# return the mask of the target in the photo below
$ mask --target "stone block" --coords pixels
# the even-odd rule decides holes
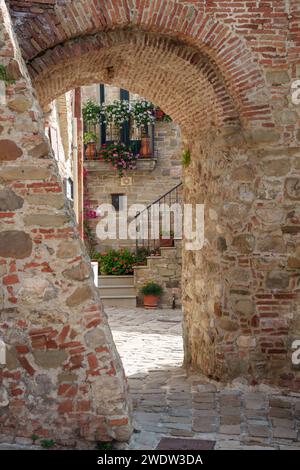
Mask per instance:
[[[240,299],[236,301],[235,306],[235,311],[238,313],[248,317],[253,315],[255,308],[254,304],[251,300],[245,299]]]
[[[52,194],[42,195],[44,194],[33,195],[31,194],[26,196],[26,200],[30,205],[39,206],[48,206],[52,208],[58,209],[62,209],[64,207],[65,203],[65,199],[63,195],[63,194],[54,195]]]
[[[273,430],[273,437],[276,438],[288,439],[297,440],[298,433],[296,430],[285,428],[287,427],[275,427]]]
[[[62,259],[68,259],[73,258],[75,257],[81,253],[81,248],[78,242],[74,241],[64,241],[59,244],[56,254],[57,258]]]
[[[100,346],[102,347],[106,343],[106,339],[104,331],[99,328],[95,328],[85,334],[84,338],[87,346],[90,348],[94,349]]]
[[[23,153],[21,149],[14,141],[7,139],[1,139],[0,142],[0,161],[12,161],[16,160],[21,157]]]
[[[32,240],[30,236],[26,233],[22,231],[12,230],[8,231],[4,231],[0,232],[0,256],[7,258],[23,259],[29,257],[32,251]]]
[[[16,193],[9,188],[4,188],[6,189],[0,190],[0,212],[3,211],[13,211],[22,208],[24,201],[24,199],[16,194]]]
[[[300,257],[289,257],[288,260],[288,267],[292,269],[300,269]]]
[[[50,227],[54,227],[54,228],[63,226],[67,223],[70,222],[70,216],[68,215],[38,214],[29,214],[24,217],[24,222],[26,226],[33,226]]]
[[[239,336],[237,340],[237,343],[240,349],[241,348],[251,349],[256,347],[256,341],[255,337],[243,335],[241,336]]]
[[[32,98],[30,97],[19,94],[20,95],[15,95],[15,97],[9,101],[8,102],[8,107],[13,111],[20,113],[27,111],[31,108],[32,104]]]
[[[68,356],[65,350],[50,350],[44,351],[40,350],[36,350],[34,351],[33,352],[33,356],[37,365],[43,368],[47,369],[56,368],[62,365],[65,360],[66,360]]]
[[[271,85],[277,85],[286,84],[290,82],[290,77],[288,71],[282,70],[271,70],[266,72],[266,76],[267,82]]]
[[[233,170],[232,175],[232,179],[238,181],[244,181],[248,182],[253,181],[254,177],[254,172],[252,167],[248,165],[244,165],[242,166],[237,168]]]
[[[280,134],[276,130],[269,128],[257,128],[245,133],[246,139],[252,144],[269,144],[273,143],[278,142],[280,138]]]
[[[254,437],[263,437],[268,438],[270,435],[270,429],[268,425],[269,424],[263,424],[257,423],[259,424],[248,424],[248,430],[250,435]]]
[[[63,276],[67,278],[68,279],[76,281],[83,281],[87,279],[91,276],[91,267],[84,262],[81,262],[80,264],[64,271],[63,272]]]
[[[30,156],[34,158],[40,158],[46,156],[50,153],[49,143],[46,141],[40,143],[34,147],[28,152],[29,156]]]
[[[93,298],[94,294],[93,289],[89,286],[82,286],[84,287],[79,287],[67,298],[66,303],[69,307],[74,307],[79,305],[86,301],[90,300]]]
[[[27,166],[23,165],[18,167],[14,167],[4,166],[0,167],[0,179],[7,181],[15,181],[13,180],[19,181],[44,180],[49,178],[52,176],[52,172],[48,169],[43,167],[39,168],[34,166]]]
[[[219,327],[226,331],[237,331],[239,328],[239,324],[235,321],[229,320],[231,319],[226,318],[222,317],[224,318],[219,318],[216,320]]]
[[[232,242],[233,247],[237,249],[240,253],[247,254],[251,253],[254,249],[255,245],[255,239],[253,235],[249,234],[241,234],[233,238],[233,244]]]
[[[266,287],[270,289],[281,289],[279,290],[287,289],[289,285],[289,274],[283,271],[273,271],[268,273],[266,281]]]
[[[288,199],[299,201],[300,199],[300,178],[294,177],[290,177],[286,179],[285,184],[285,194]]]
[[[221,424],[219,431],[222,434],[236,435],[240,435],[241,431],[241,428],[239,424]]]

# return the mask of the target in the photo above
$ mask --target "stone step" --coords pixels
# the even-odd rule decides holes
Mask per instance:
[[[109,297],[113,297],[118,296],[116,297],[123,296],[135,296],[136,290],[135,291],[135,287],[136,286],[128,284],[130,285],[110,285],[99,287],[100,293],[101,298],[109,296]]]
[[[136,306],[136,296],[104,296],[106,297],[101,297],[104,307],[122,307],[135,308]]]
[[[134,286],[134,276],[130,275],[131,276],[124,276],[104,275],[100,275],[98,278],[98,284],[99,288],[103,287],[112,286]]]

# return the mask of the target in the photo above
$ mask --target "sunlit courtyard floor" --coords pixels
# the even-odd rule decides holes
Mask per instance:
[[[300,393],[285,394],[280,390],[266,386],[248,387],[240,381],[228,386],[208,381],[204,376],[188,374],[182,367],[183,357],[182,322],[182,314],[180,310],[156,310],[110,308],[106,310],[117,348],[121,356],[129,382],[134,408],[135,432],[127,448],[132,449],[154,449],[162,437],[175,437],[214,440],[216,449],[277,449],[294,448],[300,450]]]

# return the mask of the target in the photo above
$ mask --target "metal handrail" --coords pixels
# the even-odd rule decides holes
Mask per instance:
[[[158,203],[163,199],[165,198],[171,193],[176,190],[184,184],[181,182],[156,200],[150,204],[144,209],[140,212],[139,211],[133,219],[134,220],[137,218],[146,211],[147,211],[154,205]]]
[[[160,207],[161,201],[166,201],[167,197],[169,200],[169,202],[171,205],[173,192],[175,195],[176,202],[178,202],[179,191],[178,190],[182,187],[183,183],[181,182],[161,196],[153,202],[140,212],[137,213],[135,217],[133,217],[132,221],[136,220],[135,221],[136,225],[140,217],[142,217],[144,213],[149,213],[154,205],[158,204]],[[157,252],[157,250],[160,246],[160,242],[154,239],[149,236],[150,230],[150,221],[148,216],[148,234],[147,239],[141,240],[142,248],[146,248],[147,252],[151,252],[151,247],[153,252]],[[137,236],[136,241],[136,253],[138,253],[139,245],[139,240]],[[159,245],[157,248],[157,244]]]

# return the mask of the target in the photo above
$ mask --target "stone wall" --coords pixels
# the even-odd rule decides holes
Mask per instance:
[[[131,432],[130,409],[123,369],[114,345],[104,312],[94,285],[88,257],[78,234],[73,214],[63,193],[58,170],[43,129],[43,117],[13,34],[5,2],[0,0],[0,58],[9,78],[14,80],[5,86],[6,94],[1,97],[0,118],[0,267],[1,282],[0,303],[0,335],[6,345],[7,355],[6,365],[0,365],[0,429],[1,439],[31,442],[31,434],[53,439],[58,443],[73,446],[94,446],[94,441],[126,440]]]
[[[192,143],[192,163],[185,175],[185,201],[196,200],[205,204],[205,244],[201,251],[185,251],[183,261],[183,300],[185,319],[185,330],[186,364],[200,369],[209,376],[220,379],[230,379],[240,376],[247,378],[250,383],[273,382],[299,390],[300,380],[300,368],[292,364],[292,341],[300,337],[299,320],[299,237],[300,230],[299,207],[299,193],[294,186],[299,177],[300,148],[255,142],[255,146],[244,145],[241,134],[234,137],[240,140],[238,147],[229,143],[217,132],[213,135]],[[269,135],[267,130],[264,137]]]
[[[299,109],[291,102],[291,84],[299,76],[300,32],[300,5],[298,0],[257,2],[250,9],[248,0],[216,1],[205,0],[185,1],[159,0],[144,2],[133,0],[114,0],[98,3],[81,0],[66,3],[54,0],[40,5],[36,14],[36,2],[11,2],[16,30],[29,71],[42,104],[46,104],[69,89],[97,81],[132,90],[156,103],[180,125],[185,146],[191,148],[192,164],[185,177],[186,201],[205,204],[206,224],[204,249],[197,252],[183,251],[186,363],[218,379],[229,379],[242,375],[254,383],[263,380],[299,389],[299,370],[291,364],[292,342],[299,334],[299,169],[298,159],[300,142]],[[49,14],[55,23],[55,31],[49,25]]]
[[[111,203],[111,194],[122,194],[127,196],[128,203],[128,207],[133,204],[143,204],[147,206],[181,182],[182,172],[181,158],[182,150],[179,126],[173,123],[156,122],[155,127],[155,144],[154,155],[157,161],[154,169],[143,170],[139,169],[127,172],[127,176],[131,177],[131,183],[125,186],[114,170],[110,170],[108,164],[101,164],[97,171],[97,162],[91,164],[85,161],[85,167],[87,171],[87,177],[86,177],[88,197],[92,209],[96,209],[100,204],[107,203]],[[90,226],[96,239],[96,249],[102,252],[110,248],[135,248],[135,241],[118,239],[100,241],[96,236],[96,226],[100,219],[88,219],[89,226]],[[105,172],[100,169],[105,165]]]
[[[181,241],[177,240],[175,243],[174,247],[166,248],[161,248],[161,256],[153,256],[147,258],[147,266],[139,266],[134,269],[134,278],[137,295],[137,305],[143,305],[143,297],[140,292],[143,285],[149,282],[155,282],[162,286],[164,291],[159,305],[164,308],[172,308],[174,298],[175,302],[176,308],[180,307],[182,303],[181,297],[182,297],[181,281],[182,273],[182,248]]]

